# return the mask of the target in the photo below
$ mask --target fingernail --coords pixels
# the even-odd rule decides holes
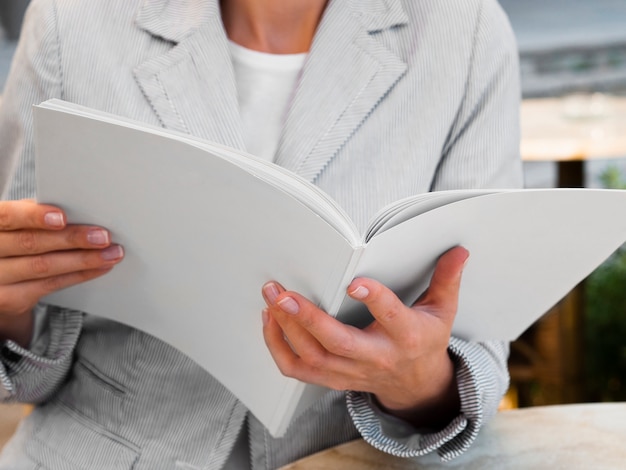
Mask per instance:
[[[285,297],[279,301],[278,304],[283,311],[290,314],[297,314],[299,311],[299,305],[293,298],[289,297]]]
[[[92,244],[97,245],[105,245],[109,243],[109,236],[108,232],[102,229],[90,229],[87,234],[87,241]]]
[[[369,291],[366,287],[362,286],[359,286],[353,290],[349,292],[349,295],[354,298],[360,300],[364,299],[369,295]]]
[[[470,258],[470,255],[468,251],[467,256],[463,264],[462,268],[464,269],[468,263]]]
[[[276,299],[280,293],[277,287],[274,283],[271,282],[266,284],[263,287],[263,292],[266,298],[270,304],[274,304],[276,300]]]
[[[269,309],[265,308],[262,312],[262,318],[263,326],[265,326],[268,324],[269,320]]]
[[[44,221],[48,226],[55,227],[63,227],[65,224],[64,216],[63,213],[57,212],[49,212],[44,215]]]
[[[106,261],[112,261],[123,257],[124,253],[123,248],[119,245],[114,245],[104,249],[101,253],[102,259]]]

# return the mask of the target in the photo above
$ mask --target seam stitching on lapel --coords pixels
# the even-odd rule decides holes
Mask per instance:
[[[185,132],[190,133],[187,127],[180,114],[172,102],[160,78],[160,73],[155,75],[155,80],[158,85],[162,91],[163,95],[166,99],[172,112],[176,115],[178,121],[182,128]]]

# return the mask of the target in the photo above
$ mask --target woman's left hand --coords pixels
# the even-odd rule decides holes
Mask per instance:
[[[469,254],[463,247],[455,247],[440,257],[427,291],[412,307],[405,306],[391,290],[372,279],[356,278],[348,288],[348,296],[365,303],[375,320],[363,330],[342,323],[327,314],[301,295],[284,290],[277,282],[269,282],[263,288],[263,295],[268,306],[263,313],[263,329],[265,341],[276,363],[284,375],[306,382],[338,390],[352,390],[373,393],[385,411],[407,420],[420,427],[443,426],[459,412],[459,400],[453,364],[447,349],[456,312],[462,271]]]

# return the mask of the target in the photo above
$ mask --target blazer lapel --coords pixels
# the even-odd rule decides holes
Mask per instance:
[[[407,23],[407,18],[398,0],[369,0],[363,1],[331,0],[325,13],[315,38],[286,121],[275,162],[313,181],[407,69],[407,64],[377,40],[374,32]]]
[[[163,54],[152,58],[141,64],[134,70],[136,80],[164,127],[237,148],[244,149],[242,126],[238,106],[236,85],[226,36],[224,32],[217,0],[203,1],[192,0],[175,2],[164,0],[147,0],[138,14],[137,25],[154,36],[173,43],[173,47]]]
[[[377,40],[376,32],[407,23],[407,19],[399,0],[330,0],[314,41],[284,127],[276,158],[277,163],[313,181],[406,70],[406,63]],[[173,47],[163,54],[147,60],[135,69],[136,80],[164,127],[237,148],[244,149],[244,144],[233,69],[217,0],[184,0],[173,2],[166,0],[146,0],[137,17],[137,25],[154,36],[173,43]]]

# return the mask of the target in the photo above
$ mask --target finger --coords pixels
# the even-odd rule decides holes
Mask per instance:
[[[274,360],[285,375],[287,371],[295,369],[296,365],[300,359],[291,346],[285,337],[285,334],[279,324],[274,318],[269,309],[263,310],[263,333],[265,342]]]
[[[322,347],[309,333],[294,322],[289,320],[288,316],[286,316],[279,311],[279,316],[283,321],[279,322],[281,330],[289,339],[289,345],[291,350],[297,355],[317,355],[322,353]],[[270,281],[263,286],[262,291],[263,296],[268,307],[274,307],[271,309],[266,309],[264,315],[270,315],[269,311],[276,308],[277,297],[286,290],[278,283],[274,281]]]
[[[39,255],[0,259],[0,285],[12,284],[37,279],[42,279],[74,272],[103,268],[119,262],[124,255],[122,247],[118,245],[113,245],[103,250],[76,250],[65,252],[55,252]]]
[[[112,270],[114,266],[110,265],[102,268],[69,273],[42,279],[29,281],[0,287],[0,311],[5,312],[12,312],[16,314],[28,311],[43,297],[56,291],[94,279],[106,274]]]
[[[266,310],[273,320],[274,324],[278,324],[282,333],[282,341],[289,346],[290,351],[302,360],[300,367],[305,363],[310,370],[307,376],[311,378],[312,371],[321,371],[316,373],[326,376],[333,370],[349,371],[353,369],[344,360],[347,356],[346,351],[346,345],[353,342],[344,340],[344,333],[340,329],[348,328],[327,314],[305,298],[295,293],[285,293],[285,289],[279,284],[273,281],[266,284],[263,289],[263,296],[271,308]],[[322,323],[316,326],[315,317]],[[294,315],[294,307],[296,308],[298,315]],[[303,305],[302,311],[297,301]],[[330,333],[325,335],[324,329]],[[289,294],[295,294],[296,299]],[[353,356],[360,356],[355,352]]]
[[[66,216],[62,210],[51,205],[39,204],[31,200],[23,200],[19,201],[0,201],[0,231],[8,231],[24,229],[60,230],[66,226]]]
[[[286,339],[286,333],[267,308],[264,314],[264,322],[263,333],[265,342],[271,355],[282,374],[304,382],[340,390],[348,389],[350,383],[347,374],[334,372],[338,361],[346,362],[338,357],[316,364],[311,363],[296,353],[292,347],[291,341]],[[341,363],[340,368],[352,372],[353,368]]]
[[[315,367],[321,367],[329,353],[324,348],[316,339],[313,335],[295,321],[294,322],[293,316],[285,313],[277,305],[269,309],[270,314],[283,333],[287,342],[294,353],[308,363]]]
[[[395,338],[403,338],[407,332],[407,326],[413,322],[413,316],[416,314],[402,302],[391,289],[380,283],[372,279],[364,278],[358,278],[353,281],[348,288],[348,295],[354,299],[364,303],[377,322],[387,333]]]
[[[464,248],[459,246],[451,249],[441,256],[438,261],[429,286],[421,304],[427,304],[437,306],[432,313],[446,319],[453,320],[456,313],[463,269],[469,257],[469,252]]]
[[[375,280],[363,278],[353,280],[348,289],[348,293],[351,297],[364,303],[377,321],[391,336],[398,338],[404,338],[407,332],[407,326],[415,312],[404,305],[393,291]],[[428,304],[437,308],[429,309],[429,313],[444,319],[449,323],[453,321],[457,305],[462,271],[470,252],[461,247],[456,247],[443,254],[438,261],[428,290],[420,299],[419,305]]]
[[[110,233],[105,229],[99,227],[76,225],[70,225],[59,231],[52,231],[35,229],[0,232],[0,258],[14,256],[40,254],[53,251],[70,250],[78,248],[90,249],[107,247],[111,242]]]
[[[281,293],[285,291],[284,287],[275,281],[271,281],[263,285],[262,290],[262,294],[265,301],[268,307],[273,306],[275,303],[277,298]]]
[[[303,345],[307,347],[306,351],[311,354],[315,352],[304,335],[298,329],[304,330],[326,351],[336,356],[353,359],[362,356],[366,351],[364,334],[358,329],[340,322],[328,314],[304,297],[294,292],[287,291],[280,294],[272,311],[276,320],[281,326],[290,339],[302,339]]]

